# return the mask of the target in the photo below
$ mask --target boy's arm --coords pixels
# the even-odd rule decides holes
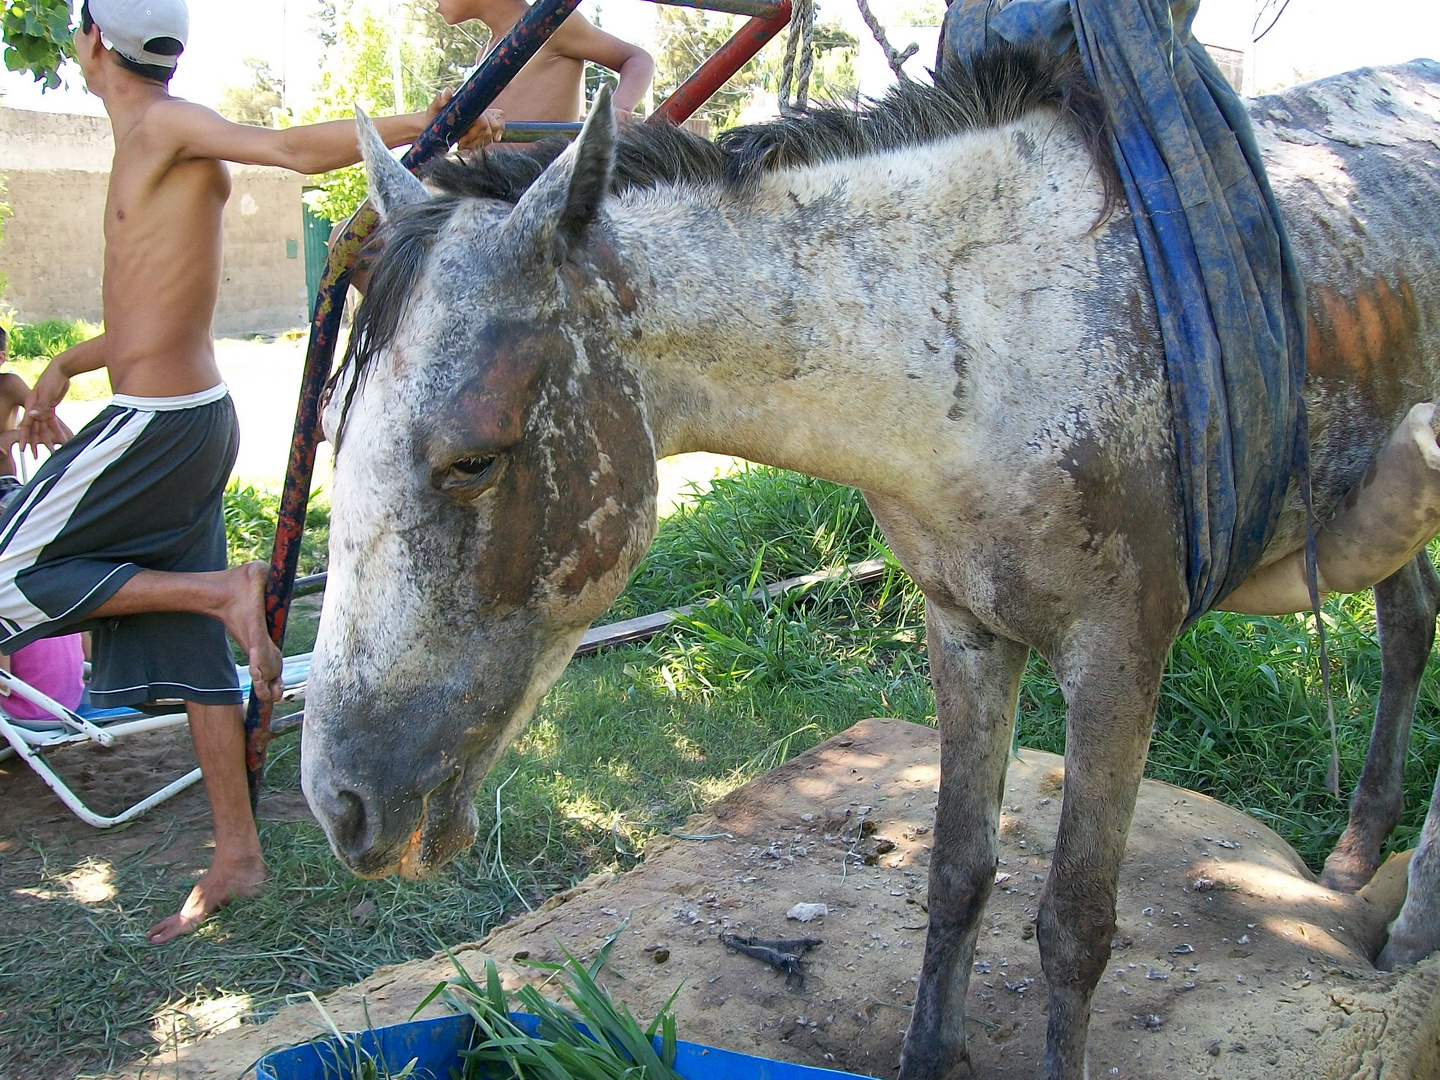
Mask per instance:
[[[627,117],[640,103],[653,78],[655,67],[652,57],[643,49],[604,32],[577,14],[566,20],[551,39],[560,54],[576,59],[592,61],[618,73],[619,81],[612,97],[613,108],[618,116]]]
[[[19,429],[19,445],[33,449],[43,446],[53,448],[67,441],[73,434],[54,411],[68,391],[70,380],[74,375],[104,367],[108,362],[108,341],[104,333],[55,355],[25,400],[24,412]]]
[[[12,372],[2,372],[0,376],[0,416],[7,415],[9,411],[20,407],[28,397],[30,390],[29,385],[18,375]]]
[[[361,158],[354,120],[334,121],[279,130],[232,123],[206,107],[183,101],[171,101],[153,105],[145,117],[155,138],[174,144],[177,159],[214,159],[254,165],[278,166],[305,174],[320,174],[358,162]],[[373,119],[375,127],[387,146],[394,147],[414,142],[452,95],[446,90],[425,111]],[[460,142],[465,149],[492,141],[497,134],[497,114],[486,113]]]

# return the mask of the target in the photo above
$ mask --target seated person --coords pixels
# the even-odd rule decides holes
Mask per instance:
[[[0,507],[10,494],[19,489],[20,485],[12,452],[19,437],[19,425],[22,407],[31,389],[20,376],[13,372],[2,372],[0,376],[0,452],[0,491]],[[0,368],[8,362],[8,333],[0,326]]]
[[[79,705],[84,691],[82,634],[38,640],[11,655],[0,654],[0,669],[11,672],[31,686],[72,710]],[[0,507],[21,487],[13,457],[22,407],[31,389],[20,376],[12,372],[2,372],[0,376]],[[13,719],[38,720],[52,718],[47,710],[0,686],[0,708]],[[0,327],[0,367],[8,361],[8,333]]]
[[[82,633],[57,637],[43,638],[20,648],[11,655],[0,654],[0,668],[11,672],[30,686],[53,699],[66,708],[73,710],[79,706],[84,692],[83,669],[84,649]],[[0,685],[0,708],[10,717],[20,720],[54,719],[48,710]]]

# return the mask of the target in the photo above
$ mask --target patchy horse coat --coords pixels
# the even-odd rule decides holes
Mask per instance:
[[[371,139],[365,155],[387,235],[326,420],[337,447],[328,592],[312,671],[302,756],[304,788],[336,851],[357,873],[423,873],[474,839],[474,788],[561,670],[584,629],[616,596],[654,533],[656,455],[710,449],[805,472],[862,488],[898,557],[923,590],[942,753],[926,951],[901,1072],[907,1080],[939,1077],[964,1056],[964,1004],[975,937],[994,876],[999,803],[1021,672],[1031,647],[1048,659],[1068,700],[1067,773],[1059,833],[1036,924],[1049,990],[1047,1076],[1082,1077],[1090,998],[1109,956],[1116,882],[1168,651],[1186,611],[1177,471],[1160,336],[1133,229],[1123,211],[1105,215],[1112,186],[1103,123],[1076,67],[1008,49],[941,76],[941,89],[905,88],[860,117],[840,112],[730,134],[719,148],[676,131],[616,130],[603,99],[574,147],[554,160],[493,156],[460,195],[433,199]],[[1439,71],[1418,65],[1341,77],[1256,103],[1263,141],[1312,291],[1316,500],[1323,511],[1342,497],[1412,403],[1435,396],[1440,358]],[[1405,660],[1381,705],[1375,749],[1336,874],[1359,876],[1378,855],[1414,699],[1414,658],[1440,597],[1423,556],[1378,591],[1387,662]],[[1298,500],[1293,499],[1266,559],[1292,552],[1304,534]],[[1416,948],[1440,940],[1440,918],[1418,909]]]

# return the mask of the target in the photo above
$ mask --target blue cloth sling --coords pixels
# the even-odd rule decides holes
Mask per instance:
[[[1246,110],[1190,28],[1200,0],[956,0],[947,13],[939,63],[965,63],[966,58],[1004,41],[1057,54],[1078,46],[1086,71],[1111,110],[1115,155],[1151,282],[1164,342],[1184,505],[1190,602],[1187,626],[1241,583],[1256,566],[1278,520],[1293,469],[1308,492],[1308,442],[1302,393],[1305,370],[1305,292]]]

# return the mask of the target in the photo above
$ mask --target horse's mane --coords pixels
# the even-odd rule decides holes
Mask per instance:
[[[934,86],[903,80],[860,108],[832,105],[813,107],[804,115],[731,129],[711,141],[672,124],[633,124],[619,129],[611,191],[620,192],[669,184],[718,184],[733,190],[751,190],[764,174],[784,168],[817,164],[928,143],[963,132],[1013,122],[1039,106],[1052,105],[1073,122],[1100,171],[1108,213],[1119,191],[1110,144],[1107,110],[1073,51],[1059,57],[1002,43],[962,63],[946,63],[934,75]],[[569,143],[553,137],[522,149],[493,147],[467,158],[437,160],[425,177],[448,195],[515,202]]]
[[[1053,106],[1076,127],[1094,162],[1105,192],[1101,220],[1112,211],[1121,189],[1111,147],[1107,108],[1089,81],[1074,50],[1058,58],[1033,49],[1002,44],[960,63],[946,63],[935,73],[933,86],[903,80],[859,109],[832,105],[812,107],[805,115],[732,129],[712,141],[671,124],[631,124],[619,128],[611,190],[617,192],[668,185],[709,185],[737,191],[751,190],[766,173],[785,168],[817,164],[929,143],[967,131],[1007,124],[1042,106]],[[344,361],[331,384],[353,363],[357,373],[347,395],[346,410],[375,355],[392,341],[431,243],[463,198],[485,198],[514,204],[569,143],[556,137],[521,148],[501,145],[469,157],[444,159],[431,166],[425,178],[443,193],[432,200],[400,209],[384,222],[365,254],[374,265],[367,295],[357,311]]]

